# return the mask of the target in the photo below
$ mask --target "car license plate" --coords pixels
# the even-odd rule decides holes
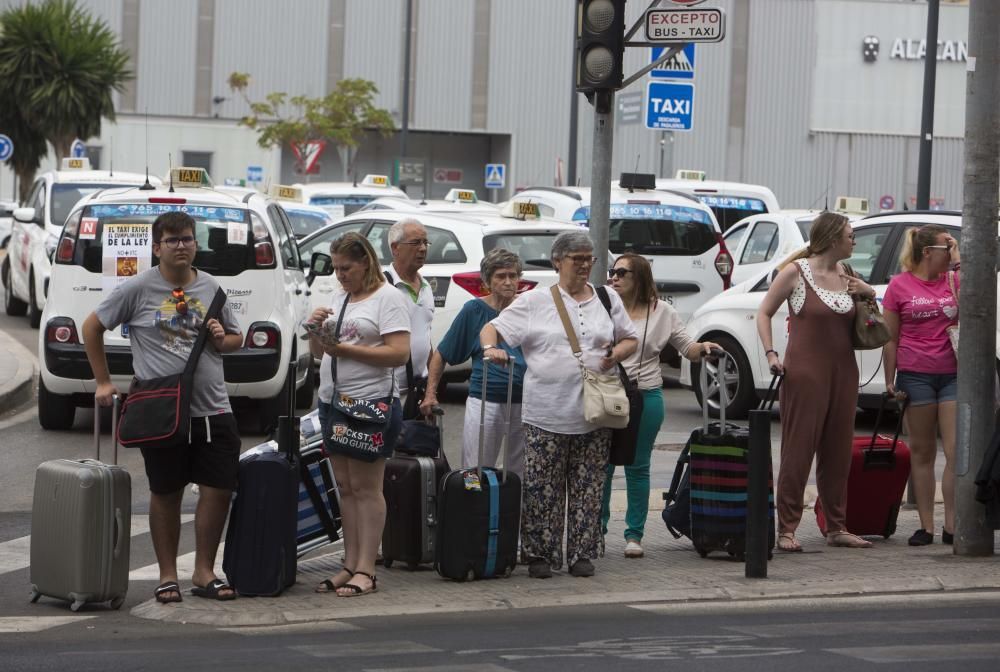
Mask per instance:
[[[659,298],[664,301],[670,305],[674,305],[674,299],[673,295],[666,294],[660,293]]]

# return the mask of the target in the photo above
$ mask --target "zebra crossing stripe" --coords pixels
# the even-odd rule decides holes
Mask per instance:
[[[0,617],[0,634],[32,633],[46,630],[75,622],[87,620],[97,617],[92,615],[83,616],[48,616],[26,617]]]

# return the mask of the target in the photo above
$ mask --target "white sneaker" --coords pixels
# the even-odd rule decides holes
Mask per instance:
[[[627,558],[641,558],[644,556],[644,552],[641,546],[637,541],[629,540],[626,545],[624,552],[624,556]]]

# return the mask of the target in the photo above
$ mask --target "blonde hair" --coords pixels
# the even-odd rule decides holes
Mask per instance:
[[[910,228],[905,232],[903,246],[900,253],[899,260],[901,268],[906,271],[911,272],[918,267],[923,258],[924,248],[937,244],[937,237],[941,234],[948,232],[942,227],[937,225],[930,224],[915,228]]]
[[[833,212],[824,211],[813,220],[810,229],[810,240],[807,246],[795,252],[778,265],[779,270],[799,259],[821,254],[833,246],[841,235],[845,226],[849,227],[850,223],[847,217]]]
[[[385,280],[376,253],[367,239],[357,232],[348,232],[338,237],[330,243],[330,254],[345,256],[356,262],[367,261],[367,266],[363,280],[364,291],[375,291]]]

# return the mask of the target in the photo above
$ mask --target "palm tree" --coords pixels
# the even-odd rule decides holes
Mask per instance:
[[[99,134],[102,118],[113,120],[115,116],[112,91],[121,91],[125,82],[132,78],[128,54],[121,48],[114,32],[102,21],[81,10],[74,0],[46,0],[8,9],[0,15],[0,96],[13,101],[30,128],[39,133],[53,145],[57,160],[67,155],[74,138],[86,138]],[[31,176],[19,175],[24,183],[30,184]],[[15,152],[23,150],[16,144]]]

